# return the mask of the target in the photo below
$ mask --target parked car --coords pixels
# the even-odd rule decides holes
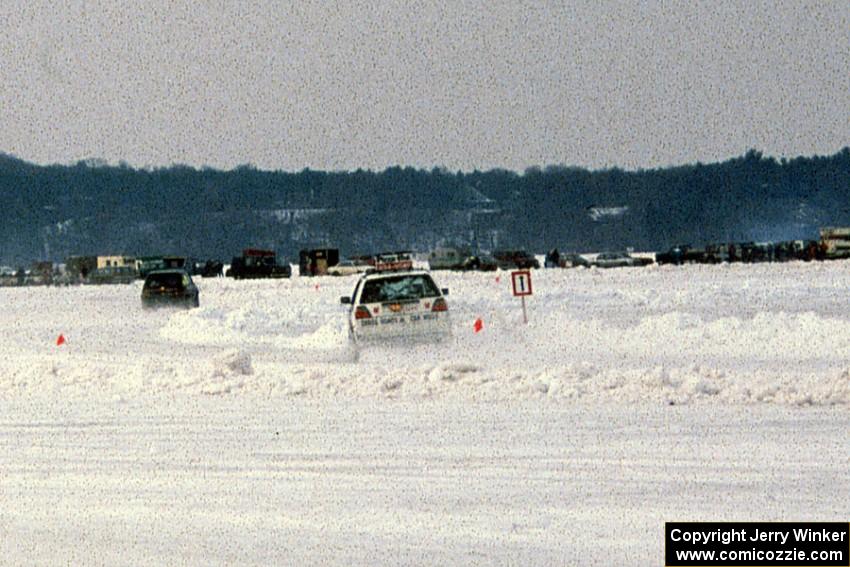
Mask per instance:
[[[365,261],[356,259],[354,260],[344,260],[331,267],[327,268],[327,274],[333,276],[346,276],[367,273],[374,271],[374,267]]]
[[[642,267],[653,263],[653,259],[634,257],[625,252],[608,252],[599,254],[591,265],[601,268],[630,267]]]
[[[585,267],[590,267],[591,263],[581,255],[573,253],[560,253],[556,247],[549,252],[548,252],[545,259],[545,268],[562,268]]]
[[[96,269],[88,275],[87,283],[100,285],[105,284],[129,284],[134,282],[137,276],[137,272],[134,268],[127,266],[114,266],[110,267],[105,267]]]
[[[705,246],[704,253],[701,263],[710,264],[717,264],[725,262],[730,262],[730,248],[728,244],[722,243],[720,244],[710,243]]]
[[[208,260],[202,264],[200,263],[196,263],[194,272],[196,275],[200,275],[205,278],[214,277],[223,277],[223,264],[221,261],[213,260]]]
[[[188,273],[181,269],[167,269],[152,272],[147,275],[142,290],[141,298],[143,307],[147,308],[159,306],[174,305],[192,308],[199,306],[199,290]]]
[[[498,250],[492,253],[499,267],[504,270],[525,269],[533,268],[536,269],[540,268],[540,263],[535,257],[524,250]]]
[[[417,340],[438,341],[448,338],[451,334],[448,304],[445,298],[449,289],[440,289],[427,271],[408,271],[404,272],[378,272],[362,276],[358,281],[351,296],[341,296],[341,303],[350,306],[348,314],[350,337],[355,344],[400,340]]]
[[[154,271],[166,269],[182,269],[191,274],[197,273],[195,270],[196,265],[194,260],[185,256],[171,255],[159,256],[146,256],[137,258],[136,263],[137,275],[139,279],[145,279],[148,274]]]
[[[773,251],[772,243],[762,242],[744,242],[739,245],[741,261],[745,263],[756,263],[772,261]]]
[[[494,271],[498,269],[498,263],[494,257],[486,254],[468,256],[457,269],[463,271]]]
[[[562,254],[560,260],[559,264],[561,268],[591,267],[591,263],[588,259],[581,255],[572,253]]]
[[[666,264],[681,265],[687,263],[710,263],[705,250],[696,248],[686,244],[682,244],[671,247],[667,252],[656,253],[655,260],[658,264]]]
[[[493,271],[498,269],[498,264],[495,258],[486,254],[474,254],[468,249],[447,247],[449,248],[438,248],[429,255],[429,270],[481,271]]]

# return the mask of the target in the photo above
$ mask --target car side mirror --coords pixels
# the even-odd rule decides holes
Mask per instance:
[[[347,296],[344,296],[340,297],[340,303],[343,304],[350,305],[352,302],[351,297]]]
[[[443,295],[448,295],[449,293],[449,288],[442,288],[441,291]]]

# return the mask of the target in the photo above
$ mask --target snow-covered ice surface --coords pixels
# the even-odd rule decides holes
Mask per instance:
[[[525,400],[513,403],[321,401],[197,397],[176,402],[108,404],[97,403],[9,404],[0,425],[3,461],[0,524],[2,565],[659,565],[663,562],[663,522],[673,520],[846,520],[850,494],[846,412],[822,408],[796,409],[773,405],[750,408],[543,404]]]
[[[850,269],[847,262],[703,266],[597,270],[542,270],[534,272],[535,295],[528,300],[529,326],[522,326],[519,300],[511,296],[509,274],[436,273],[439,285],[449,287],[455,339],[437,346],[367,349],[356,364],[347,342],[345,311],[338,297],[352,293],[354,278],[296,278],[280,281],[199,280],[202,307],[187,311],[142,311],[138,285],[64,288],[3,289],[6,333],[0,349],[0,390],[13,397],[53,394],[125,398],[156,394],[248,394],[335,398],[510,400],[517,399],[673,403],[773,403],[799,405],[849,405],[850,397]],[[57,348],[54,340],[62,332],[69,343]],[[485,324],[480,334],[472,331],[477,317]]]
[[[341,295],[351,294],[354,278],[329,278],[242,282],[199,279],[201,309],[142,311],[139,286],[0,289],[4,304],[0,350],[0,556],[5,564],[341,564],[658,564],[662,559],[664,520],[846,520],[850,504],[850,263],[835,262],[597,270],[536,270],[527,327],[506,272],[479,274],[435,273],[439,285],[448,288],[455,335],[447,344],[367,349],[356,362],[347,341]],[[472,331],[477,317],[485,324],[480,334]]]

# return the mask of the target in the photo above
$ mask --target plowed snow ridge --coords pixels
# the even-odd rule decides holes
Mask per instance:
[[[530,325],[522,325],[519,301],[511,296],[508,274],[434,273],[439,285],[451,288],[449,299],[455,334],[448,344],[366,349],[356,363],[347,339],[345,311],[338,298],[351,293],[355,278],[295,278],[283,281],[198,280],[202,307],[191,311],[142,311],[139,286],[2,289],[7,304],[0,386],[6,396],[73,395],[124,397],[180,392],[190,395],[250,395],[285,394],[308,397],[514,399],[635,402],[645,400],[668,404],[713,403],[850,404],[850,273],[846,262],[757,265],[663,267],[605,270],[541,270],[533,273],[535,294],[528,302]],[[485,323],[481,333],[472,332],[477,317]],[[63,333],[69,343],[56,347],[57,334]]]

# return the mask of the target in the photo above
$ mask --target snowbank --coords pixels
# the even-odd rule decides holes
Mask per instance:
[[[346,313],[338,297],[350,294],[355,278],[297,278],[281,281],[200,280],[200,309],[141,311],[138,286],[6,289],[5,341],[0,348],[0,391],[6,396],[77,395],[117,398],[180,393],[191,395],[273,395],[405,399],[457,398],[462,399],[649,402],[664,404],[718,403],[820,405],[850,405],[850,313],[845,304],[850,275],[845,262],[732,266],[697,266],[602,270],[541,270],[533,273],[535,294],[528,302],[529,325],[523,325],[518,301],[511,296],[508,273],[435,273],[439,285],[448,287],[455,336],[446,344],[368,348],[356,356],[347,340]],[[476,333],[472,324],[480,317],[485,327]],[[58,333],[65,335],[68,344],[56,346]]]

